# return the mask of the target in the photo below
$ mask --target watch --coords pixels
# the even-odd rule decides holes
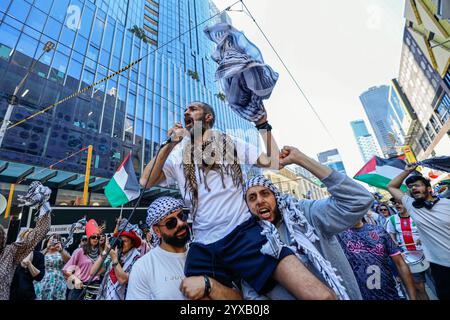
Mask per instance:
[[[112,265],[113,268],[117,266],[119,264],[118,260],[117,262],[113,262]]]

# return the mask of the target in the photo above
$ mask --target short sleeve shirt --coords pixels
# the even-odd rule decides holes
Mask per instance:
[[[236,187],[233,182],[232,176],[225,172],[223,184],[220,172],[210,170],[206,176],[207,184],[211,191],[207,190],[205,183],[205,178],[196,165],[195,174],[198,186],[198,206],[196,216],[193,225],[194,241],[205,244],[209,244],[217,241],[223,238],[230,233],[233,229],[247,220],[251,217],[250,213],[244,198],[242,186]],[[177,183],[179,187],[186,206],[192,210],[192,204],[190,193],[186,188],[186,181],[183,170],[183,151],[185,144],[191,142],[187,138],[174,148],[165,163],[163,169],[166,179],[165,183],[170,184]],[[241,165],[253,165],[257,163],[258,158],[261,154],[255,146],[248,144],[241,140],[234,138],[238,158]],[[243,178],[245,182],[245,173],[243,173]]]
[[[425,257],[429,261],[433,263],[447,267],[450,267],[450,199],[441,199],[435,204],[431,210],[426,208],[415,208],[413,205],[414,199],[407,195],[402,196],[402,202],[416,224],[418,229]]]
[[[338,238],[344,250],[346,256],[353,270],[362,294],[364,300],[399,300],[392,271],[392,262],[389,257],[400,254],[401,250],[392,240],[383,227],[369,224],[365,224],[360,229],[352,228],[339,234]]]

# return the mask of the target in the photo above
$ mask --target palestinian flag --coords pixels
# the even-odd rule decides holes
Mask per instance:
[[[401,156],[385,159],[375,156],[354,176],[354,179],[364,182],[371,186],[386,190],[389,183],[393,179],[400,174],[404,170],[406,163],[405,161],[406,157],[405,155],[399,155]],[[400,187],[403,192],[407,192],[407,188],[404,184]]]
[[[140,186],[135,174],[135,173],[131,159],[131,152],[130,152],[118,169],[108,184],[105,188],[105,195],[110,203],[112,207],[117,207],[127,203],[139,197],[140,193]]]

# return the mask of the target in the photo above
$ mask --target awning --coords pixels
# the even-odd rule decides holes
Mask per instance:
[[[0,160],[0,182],[7,183],[11,183],[27,185],[34,181],[39,181],[44,185],[52,189],[59,189],[81,191],[84,189],[85,175],[61,170],[46,168],[13,162]],[[145,192],[144,199],[150,199],[163,196],[170,196],[179,197],[180,194],[178,189],[165,188],[161,187],[153,187]],[[110,179],[99,177],[91,176],[89,182],[89,192],[98,193],[104,193],[104,188],[108,183]]]

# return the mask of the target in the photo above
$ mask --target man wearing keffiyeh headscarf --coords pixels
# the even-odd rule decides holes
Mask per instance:
[[[171,197],[161,197],[152,203],[148,209],[146,222],[152,233],[152,241],[153,249],[134,264],[129,279],[128,290],[126,300],[157,300],[212,299],[241,299],[240,295],[236,290],[223,286],[213,279],[206,276],[184,278],[184,269],[187,252],[186,245],[190,238],[189,228],[187,222],[187,215],[183,210],[184,205],[182,201]]]
[[[282,166],[293,164],[300,165],[317,177],[328,187],[331,197],[326,199],[318,200],[299,200],[288,195],[282,194],[272,182],[263,176],[257,176],[247,181],[245,188],[246,201],[252,213],[265,223],[268,232],[278,230],[282,241],[294,247],[296,254],[306,267],[332,289],[340,299],[361,299],[361,294],[351,268],[335,236],[350,227],[365,214],[372,204],[373,199],[370,193],[360,185],[343,174],[336,172],[301,153],[298,149],[291,147],[284,147],[280,155],[280,162]],[[247,284],[243,294],[247,298],[257,298]]]

